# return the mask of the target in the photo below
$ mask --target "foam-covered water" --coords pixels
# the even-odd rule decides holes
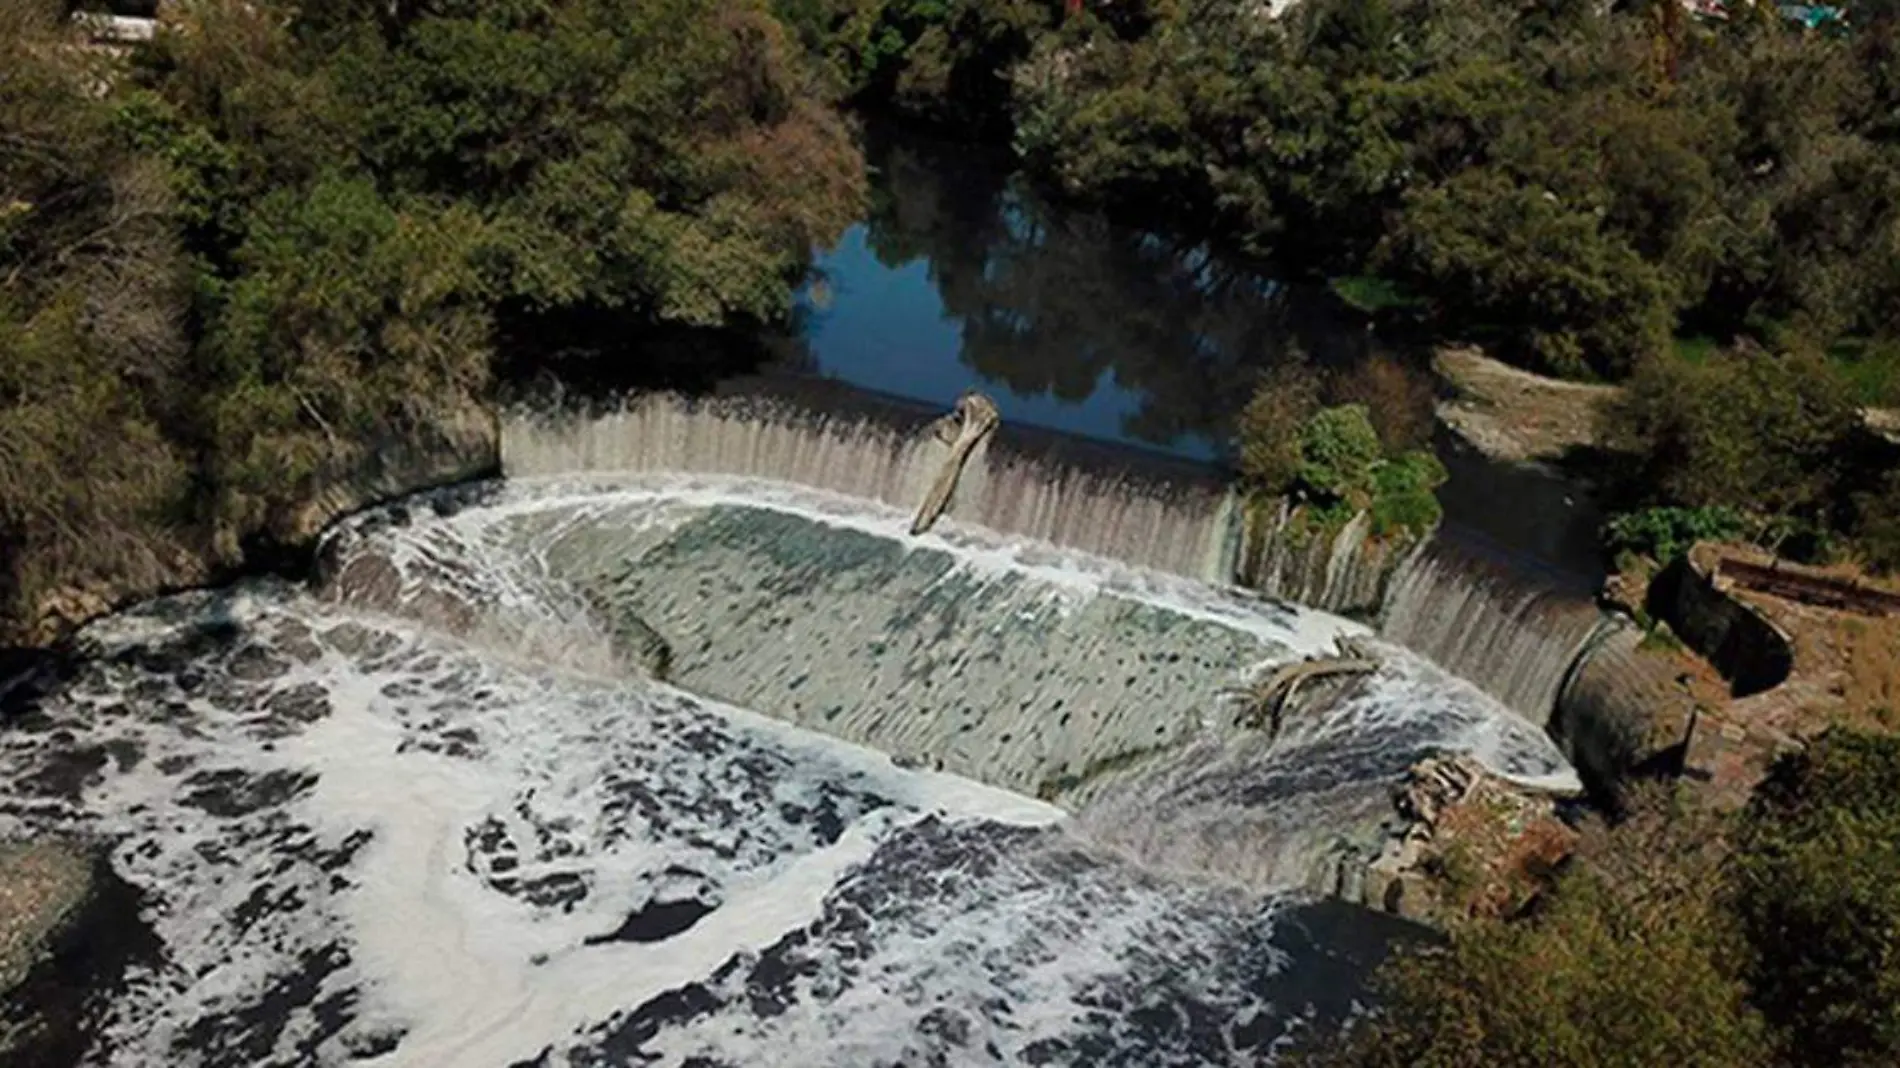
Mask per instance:
[[[1325,648],[1352,624],[956,526],[901,544],[902,512],[756,482],[655,477],[638,483],[517,485],[425,499],[356,521],[331,546],[331,578],[319,593],[268,583],[159,601],[90,628],[91,657],[0,735],[0,832],[82,830],[111,842],[114,869],[142,890],[163,952],[135,963],[102,1017],[94,1064],[598,1065],[1227,1064],[1263,1061],[1311,1012],[1343,1013],[1378,945],[1356,946],[1371,920],[1333,925],[1322,939],[1294,900],[1306,830],[1349,833],[1418,752],[1462,747],[1526,777],[1565,774],[1538,731],[1397,652],[1385,672],[1274,743],[1235,726],[1217,691],[1274,660]],[[1100,758],[1080,728],[1020,746],[990,705],[1032,724],[1065,686],[1113,732],[1162,722],[1167,746],[1095,771],[1096,790],[1056,791],[1076,813],[954,774],[904,768],[848,737],[950,755],[958,731],[917,733],[906,720],[955,713],[991,742],[966,769],[997,782],[1030,782],[1065,745]],[[681,619],[709,576],[773,594],[709,588],[703,599],[719,627],[679,638],[680,680],[708,691],[743,686],[767,717],[643,678],[628,669],[615,616],[673,599],[661,618]],[[773,690],[775,641],[823,672],[837,716],[801,729],[790,676]],[[1160,633],[1181,645],[1182,661],[1101,675],[1090,664],[1119,640]],[[864,619],[892,637],[885,653],[818,641],[826,612],[843,632]],[[1028,642],[1046,671],[1039,684],[980,656]],[[907,582],[957,595],[906,619],[894,609],[917,599]],[[643,575],[604,598],[583,584],[606,573]],[[763,617],[769,600],[801,597],[795,614]],[[893,684],[906,669],[932,676],[934,688]],[[1131,702],[1149,672],[1175,680]]]

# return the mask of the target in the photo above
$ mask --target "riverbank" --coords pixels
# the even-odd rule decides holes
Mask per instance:
[[[1556,379],[1515,367],[1470,346],[1446,346],[1433,353],[1432,366],[1450,392],[1437,403],[1436,415],[1447,427],[1486,456],[1500,461],[1553,465],[1578,452],[1603,447],[1597,419],[1601,407],[1621,393],[1621,386]],[[1867,429],[1900,445],[1900,410],[1871,408],[1862,410]]]
[[[1507,364],[1470,347],[1445,347],[1433,353],[1432,368],[1450,386],[1450,395],[1440,400],[1435,411],[1442,422],[1484,455],[1500,461],[1551,464],[1578,449],[1593,447],[1598,443],[1597,410],[1619,391],[1615,386],[1574,382],[1546,377]]]
[[[0,694],[4,693],[9,662],[30,663],[32,652],[57,648],[84,624],[124,607],[169,592],[225,583],[243,575],[272,571],[303,574],[317,539],[328,525],[344,515],[418,491],[486,477],[499,469],[499,435],[494,412],[469,400],[435,426],[348,450],[359,459],[311,482],[292,509],[260,535],[220,551],[213,538],[179,538],[161,529],[132,533],[169,552],[150,551],[151,566],[119,569],[109,578],[77,578],[51,587],[20,618],[0,619]],[[127,531],[105,531],[100,537],[124,537]]]

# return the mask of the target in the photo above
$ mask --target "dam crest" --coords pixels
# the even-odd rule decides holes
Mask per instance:
[[[1008,424],[980,434],[957,454],[953,494],[935,510],[956,523],[1366,620],[1385,638],[1429,658],[1539,725],[1551,722],[1574,664],[1606,621],[1586,583],[1525,561],[1469,531],[1443,527],[1427,538],[1376,538],[1365,514],[1323,537],[1297,532],[1287,501],[1250,515],[1229,477],[1215,469]],[[719,475],[800,485],[906,510],[940,486],[952,450],[933,411],[892,398],[819,383],[766,379],[711,398],[647,393],[592,408],[547,407],[514,413],[501,422],[501,467],[510,478],[682,474]]]

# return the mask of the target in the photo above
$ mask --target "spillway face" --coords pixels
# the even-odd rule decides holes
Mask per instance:
[[[1387,941],[1377,919],[1299,904],[1301,843],[1366,817],[1416,751],[1462,748],[1525,777],[1566,774],[1539,732],[1421,662],[1399,655],[1375,678],[1269,741],[1234,725],[1218,689],[1264,664],[1328,645],[1345,623],[948,524],[920,540],[902,538],[908,514],[781,486],[669,476],[636,483],[517,486],[426,498],[356,521],[330,545],[320,590],[266,583],[157,601],[89,629],[86,661],[35,688],[0,739],[0,831],[96,834],[140,897],[154,942],[97,1008],[90,1064],[283,1065],[1227,1064],[1263,1061],[1307,1021],[1345,1014]],[[675,686],[654,680],[627,636],[659,635]],[[765,716],[716,699],[756,700]]]
[[[1067,592],[1013,570],[963,563],[953,554],[858,530],[838,530],[786,512],[721,506],[693,520],[647,551],[629,555],[612,524],[595,524],[552,547],[547,557],[582,586],[602,591],[608,619],[640,619],[668,640],[679,685],[887,752],[900,761],[935,767],[1024,794],[1057,798],[1089,767],[1178,744],[1200,731],[1241,667],[1289,651],[1267,637],[1111,594]]]
[[[1478,685],[1526,718],[1543,725],[1549,723],[1571,667],[1607,620],[1587,589],[1532,573],[1470,541],[1440,536],[1411,557],[1394,577],[1383,613],[1382,634]]]
[[[931,414],[854,395],[847,401],[757,393],[699,399],[650,392],[603,412],[553,410],[517,413],[501,420],[502,470],[513,478],[684,473],[772,480],[844,494],[900,509],[916,509],[951,454],[950,446],[930,433]],[[962,522],[1148,568],[1225,584],[1233,576],[1240,540],[1240,517],[1226,482],[1215,472],[1179,463],[1143,463],[1130,453],[1024,428],[1006,426],[978,446],[964,466],[948,514]]]

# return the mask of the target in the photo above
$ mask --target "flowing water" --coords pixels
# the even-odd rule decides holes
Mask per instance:
[[[1394,778],[1423,752],[1463,750],[1519,777],[1565,780],[1570,774],[1541,732],[1466,685],[1395,648],[1381,672],[1290,724],[1277,743],[1237,725],[1221,691],[1270,664],[1329,644],[1354,624],[956,521],[911,540],[904,510],[781,483],[701,475],[653,474],[612,480],[532,479],[425,497],[361,517],[332,536],[317,589],[267,582],[158,601],[93,626],[83,640],[90,657],[43,692],[0,740],[0,830],[83,831],[111,842],[113,867],[142,892],[160,950],[135,962],[105,1010],[91,1063],[190,1065],[911,1065],[915,1064],[1218,1065],[1261,1062],[1308,1021],[1339,1018],[1387,937],[1378,921],[1299,904],[1315,852],[1378,821]],[[655,634],[670,648],[671,685],[632,669]]]
[[[924,431],[935,412],[853,391],[815,403],[796,394],[811,385],[776,380],[716,398],[688,399],[672,394],[643,394],[605,412],[522,415],[503,420],[503,467],[513,477],[682,471],[770,479],[852,495],[899,508],[913,509],[943,464],[948,449]],[[1176,574],[1225,583],[1232,574],[1240,536],[1238,510],[1226,482],[1210,469],[1153,461],[1031,428],[1006,428],[972,454],[960,480],[949,515],[971,524]]]
[[[1213,465],[1230,460],[1234,418],[1262,370],[1303,360],[1317,372],[1347,381],[1383,344],[1325,288],[1288,283],[1197,242],[1131,227],[1042,198],[1003,158],[874,128],[867,149],[873,164],[874,210],[821,260],[796,346],[799,370],[944,410],[966,389],[980,389],[997,402],[1007,428],[1035,426]],[[1215,487],[1186,491],[1210,479],[1181,469],[1141,481],[1141,491],[1096,492],[1081,480],[1041,478],[1035,464],[1002,476],[1010,491],[974,490],[968,520],[1222,583],[1236,578],[1272,595],[1386,623],[1386,632],[1541,722],[1550,715],[1564,671],[1597,619],[1588,588],[1600,580],[1599,517],[1584,494],[1553,471],[1490,461],[1441,429],[1430,443],[1453,476],[1440,495],[1450,526],[1475,532],[1536,564],[1499,568],[1494,552],[1471,553],[1456,534],[1423,555],[1383,546],[1361,522],[1329,540],[1286,537],[1284,517],[1262,517],[1242,544],[1237,516]],[[823,484],[852,493],[865,458],[827,465]],[[772,475],[797,452],[777,449],[767,464],[746,463],[741,473]],[[1114,466],[1140,465],[1126,448]],[[885,501],[914,502],[908,487]],[[1374,405],[1398,399],[1376,391]]]
[[[1606,620],[1587,590],[1569,576],[1555,575],[1509,556],[1472,534],[1444,530],[1394,576],[1385,609],[1383,632],[1388,638],[1430,658],[1453,673],[1480,682],[1489,693],[1538,723],[1548,723],[1571,667]]]

